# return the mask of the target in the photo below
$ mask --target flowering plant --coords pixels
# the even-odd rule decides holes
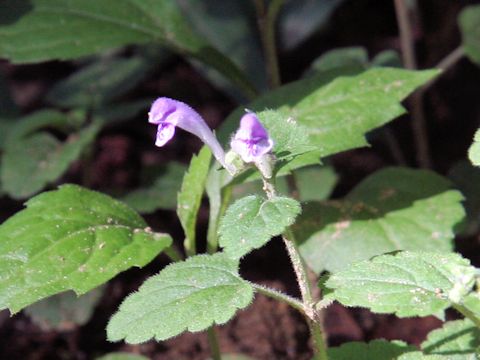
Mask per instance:
[[[122,52],[111,52],[75,64],[81,69],[55,84],[44,99],[52,106],[24,117],[5,90],[0,109],[1,191],[13,201],[27,199],[26,206],[0,224],[0,308],[15,314],[23,309],[36,323],[65,332],[88,321],[102,297],[116,303],[103,336],[111,342],[133,344],[167,340],[186,332],[206,332],[212,359],[219,360],[223,355],[217,338],[222,326],[250,305],[258,295],[282,302],[297,311],[310,336],[298,335],[306,346],[303,355],[315,359],[459,359],[476,357],[480,348],[480,272],[467,257],[454,252],[455,233],[478,234],[479,223],[476,202],[463,198],[473,187],[465,179],[477,179],[476,169],[464,164],[451,170],[453,182],[432,171],[401,166],[381,168],[357,183],[344,175],[337,190],[336,154],[368,145],[382,149],[384,140],[399,164],[406,162],[402,149],[390,132],[375,131],[406,112],[400,103],[410,95],[418,167],[432,167],[421,104],[427,88],[433,86],[440,73],[465,55],[478,64],[480,6],[466,7],[458,18],[465,42],[434,69],[416,71],[405,1],[394,0],[400,26],[405,69],[391,52],[380,53],[370,62],[364,48],[335,49],[315,60],[299,80],[282,85],[276,49],[275,25],[283,0],[254,1],[266,66],[243,71],[249,64],[239,53],[256,54],[256,50],[226,48],[239,39],[217,40],[238,33],[229,28],[202,34],[200,30],[219,23],[205,20],[208,11],[194,1],[95,0],[6,0],[0,3],[0,56],[16,63],[74,59],[114,47],[132,45]],[[434,316],[444,322],[417,347],[400,340],[375,339],[369,343],[332,341],[326,317],[341,306],[368,308],[371,312],[406,317]],[[199,70],[239,106],[212,132],[210,118],[201,108],[202,93],[193,99],[176,83],[169,89],[146,81],[149,74],[169,75],[159,64],[168,57],[165,48],[195,61],[189,71]],[[137,116],[144,122],[131,123],[121,139],[137,137],[141,172],[130,184],[152,177],[138,188],[121,191],[108,186],[101,193],[90,189],[102,187],[94,180],[108,158],[118,167],[122,156],[121,145],[99,154],[96,138],[106,136]],[[262,261],[272,268],[287,253],[296,287],[287,291],[268,279],[252,281],[242,266],[260,267]],[[165,160],[168,154],[191,157],[178,128],[192,134],[205,145],[187,164]],[[127,297],[130,286],[121,286],[119,273],[151,263],[142,273],[147,280]],[[479,135],[468,153],[473,165],[480,165]],[[146,82],[144,91],[159,98],[134,98],[133,89]],[[65,310],[54,325],[51,308]],[[176,230],[171,211],[175,209],[183,234]],[[157,127],[155,135],[148,133],[146,119]],[[285,7],[288,16],[296,15],[293,3]],[[239,11],[231,16],[247,16],[250,11]],[[42,191],[55,183],[59,188]],[[246,6],[237,0],[226,3]]]

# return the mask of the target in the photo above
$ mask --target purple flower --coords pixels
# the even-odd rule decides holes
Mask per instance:
[[[245,163],[258,162],[262,157],[262,156],[270,152],[273,147],[273,141],[269,136],[266,130],[260,122],[255,114],[251,112],[247,112],[241,119],[240,126],[231,141],[231,147],[242,159]]]
[[[203,119],[198,113],[185,103],[165,97],[160,97],[152,105],[149,114],[149,122],[158,126],[158,128],[155,145],[161,147],[165,145],[175,135],[175,128],[178,127],[195,135],[201,139],[204,143],[210,147],[215,157],[225,168],[229,169],[225,162],[225,153],[215,136]]]

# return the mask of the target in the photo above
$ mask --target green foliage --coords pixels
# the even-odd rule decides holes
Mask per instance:
[[[394,313],[400,317],[435,315],[441,316],[444,310],[453,304],[460,303],[472,288],[474,284],[476,269],[470,265],[469,261],[454,253],[448,254],[443,254],[423,252],[410,252],[406,251],[393,255],[383,255],[375,257],[371,260],[355,263],[345,270],[332,274],[325,283],[327,291],[332,291],[325,297],[331,300],[336,300],[347,306],[356,306],[367,307],[377,313]]]
[[[153,338],[159,341],[173,337],[187,330],[193,332],[202,331],[214,324],[223,324],[232,318],[237,310],[248,306],[253,296],[253,290],[249,283],[238,276],[238,260],[234,260],[222,253],[211,255],[198,255],[189,258],[185,261],[172,264],[163,269],[159,274],[150,278],[140,287],[139,291],[127,297],[109,323],[107,329],[107,333],[109,341],[117,341],[123,339],[128,343],[141,343]]]
[[[252,27],[255,15],[253,7],[250,2],[242,0],[216,1],[218,0],[177,0],[186,16],[196,30],[204,36],[212,45],[223,53],[228,54],[230,59],[241,69],[258,88],[266,89],[266,76],[264,68],[262,50],[255,26]]]
[[[197,156],[193,156],[188,169],[184,176],[180,192],[178,193],[177,214],[184,230],[185,234],[185,240],[184,245],[188,255],[193,255],[196,251],[196,223],[197,215],[205,188],[206,181],[209,173],[211,158],[212,155],[210,149],[205,145]]]
[[[465,52],[470,59],[475,63],[480,64],[480,33],[478,30],[480,26],[480,5],[472,5],[464,8],[461,12],[458,19],[460,28],[462,33],[463,47]]]
[[[143,58],[139,57],[133,57],[128,59],[124,58],[112,59],[107,59],[93,62],[82,68],[65,79],[59,82],[48,92],[47,97],[49,102],[59,107],[97,107],[125,94],[134,88],[145,77],[152,65]]]
[[[96,53],[100,51],[130,44],[135,44],[157,42],[179,53],[192,56],[216,69],[250,94],[254,92],[242,73],[229,59],[212,47],[192,29],[182,15],[175,0],[106,0],[99,2],[95,0],[69,1],[53,0],[5,0],[0,3],[0,55],[16,63],[30,63],[56,59],[65,60]]]
[[[152,183],[146,186],[135,189],[120,199],[140,213],[152,213],[158,209],[167,210],[172,210],[176,208],[177,204],[177,194],[181,188],[181,180],[186,171],[186,167],[179,163],[173,162],[169,162],[163,169],[161,173],[157,175]]]
[[[142,218],[130,208],[108,196],[73,185],[64,185],[57,190],[43,193],[29,200],[26,204],[27,208],[14,215],[0,226],[0,309],[9,308],[12,314],[45,297],[71,289],[78,294],[82,294],[106,282],[119,273],[133,266],[141,267],[147,264],[159,253],[172,243],[169,235],[158,233],[153,233]]]
[[[294,199],[283,197],[275,197],[272,199],[266,200],[258,196],[252,195],[243,198],[237,201],[227,209],[226,213],[221,221],[219,230],[220,236],[220,245],[227,254],[235,258],[240,258],[254,249],[259,248],[267,243],[272,237],[283,233],[286,227],[292,224],[301,210],[300,204]]]
[[[396,250],[418,250],[447,252],[453,249],[454,226],[464,218],[464,211],[461,203],[463,196],[457,191],[452,189],[448,180],[430,171],[401,168],[385,168],[373,174],[359,184],[344,199],[324,202],[313,202],[305,205],[303,213],[293,228],[297,239],[301,243],[300,250],[309,267],[319,274],[322,270],[334,271],[343,270],[350,264],[380,254]]]
[[[35,131],[48,126],[65,129],[72,125],[69,115],[58,112],[45,110],[36,113],[18,121],[16,125],[11,128],[7,136],[5,148],[2,157],[2,166],[0,170],[0,178],[3,190],[10,196],[17,199],[23,199],[36,193],[65,173],[73,161],[77,160],[87,147],[94,139],[100,129],[100,123],[96,121],[77,132],[69,133],[65,141],[61,141],[47,131]]]
[[[104,288],[100,287],[92,290],[85,294],[78,297],[74,292],[70,291],[52,296],[27,307],[24,311],[35,323],[45,330],[51,330],[53,329],[63,331],[72,330],[77,326],[86,324],[90,319],[93,313],[95,307],[100,300],[104,292]]]
[[[149,358],[141,355],[131,353],[123,352],[117,352],[113,353],[110,353],[97,358],[95,359],[98,360],[149,360]]]
[[[338,176],[332,166],[312,166],[296,170],[293,174],[296,186],[298,190],[299,200],[302,202],[317,201],[328,199],[338,181]]]
[[[330,360],[390,360],[395,359],[402,354],[416,350],[416,348],[398,340],[391,341],[381,340],[374,340],[368,343],[360,342],[352,342],[346,343],[338,347],[328,348],[328,356]]]
[[[477,359],[475,355],[476,350],[480,345],[480,329],[475,326],[471,321],[466,319],[460,320],[446,322],[441,329],[435,330],[429,333],[428,338],[420,345],[425,354],[432,354],[448,356],[448,360],[473,360]]]
[[[288,146],[300,146],[304,152],[310,149],[315,156],[310,155],[309,162],[303,161],[302,166],[317,162],[319,158],[354,148],[368,145],[364,136],[366,132],[378,127],[406,112],[400,103],[409,93],[438,74],[437,70],[421,71],[412,71],[389,68],[374,68],[355,76],[345,76],[337,77],[337,71],[323,72],[314,76],[285,85],[260,97],[247,106],[250,110],[261,112],[267,109],[278,110],[283,118],[299,128],[298,133],[304,133],[299,139],[299,144],[294,143]],[[243,107],[233,112],[227,119],[220,132],[222,139],[226,140],[236,127],[243,111]],[[260,114],[261,119],[274,141],[278,141],[273,133],[277,130]],[[304,141],[307,134],[309,141]]]
[[[478,166],[480,166],[480,129],[478,130],[477,130],[474,136],[473,142],[469,149],[468,154],[468,156],[473,165]]]

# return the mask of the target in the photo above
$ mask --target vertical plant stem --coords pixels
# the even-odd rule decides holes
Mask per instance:
[[[180,252],[175,246],[173,243],[172,246],[169,247],[164,250],[164,253],[174,262],[182,261],[184,258],[182,254]]]
[[[220,192],[221,199],[220,202],[220,206],[213,211],[211,206],[210,211],[209,224],[207,234],[207,252],[212,254],[218,250],[218,235],[219,219],[223,216],[230,201],[232,193],[232,185],[226,185]]]
[[[220,349],[215,329],[212,325],[207,331],[207,335],[212,358],[214,360],[221,360],[222,356],[221,355]]]
[[[419,91],[412,95],[411,101],[412,129],[416,151],[416,159],[420,167],[429,169],[432,165],[429,149],[429,143],[423,104],[423,92]],[[413,70],[417,68],[415,53],[414,40],[411,23],[409,10],[405,0],[394,0],[396,15],[399,29],[403,63],[405,68]]]
[[[324,333],[320,317],[315,307],[315,303],[312,294],[311,286],[309,280],[306,266],[301,256],[293,233],[289,227],[288,227],[282,236],[286,248],[294,270],[301,293],[304,311],[310,331],[312,337],[315,354],[314,360],[327,360],[326,343],[325,344]],[[271,180],[263,178],[263,188],[268,198],[271,199],[276,195],[274,184]]]
[[[275,37],[275,22],[279,11],[285,0],[272,0],[267,10],[263,0],[254,0],[257,16],[257,20],[259,28],[261,40],[264,52],[266,70],[269,86],[271,88],[279,87],[281,83]]]

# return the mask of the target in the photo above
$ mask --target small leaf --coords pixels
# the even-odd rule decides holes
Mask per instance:
[[[113,352],[115,353],[110,353],[97,358],[94,360],[149,360],[149,358],[144,356],[132,353],[124,352]]]
[[[364,261],[351,265],[348,269],[335,273],[326,281],[325,286],[332,291],[326,297],[338,301],[347,306],[357,306],[366,307],[377,313],[394,313],[400,317],[433,315],[443,311],[454,303],[460,303],[474,285],[476,269],[470,265],[469,261],[456,254],[443,254],[423,252],[410,252],[406,251],[393,255],[383,255],[375,257],[369,261]]]
[[[213,255],[199,255],[188,258],[187,261],[174,263],[168,266],[157,275],[150,278],[140,287],[139,291],[127,297],[120,307],[117,313],[111,318],[107,328],[107,333],[109,341],[118,341],[122,339],[131,344],[142,343],[154,337],[158,342],[173,337],[185,331],[198,332],[206,329],[214,324],[223,324],[232,318],[237,310],[248,306],[253,297],[253,290],[249,283],[239,277],[238,272],[238,261],[230,258],[221,252]]]
[[[363,181],[342,200],[335,200],[321,203],[315,202],[304,205],[304,211],[293,228],[300,245],[300,251],[309,266],[318,273],[324,270],[335,271],[345,269],[349,264],[395,250],[418,250],[448,252],[453,249],[454,226],[464,218],[464,211],[461,202],[464,198],[458,191],[452,190],[449,180],[429,171],[393,167],[380,170]]]
[[[50,330],[54,329],[58,331],[63,331],[72,330],[77,326],[86,324],[90,319],[93,313],[95,307],[100,300],[104,292],[104,288],[100,287],[94,289],[83,295],[77,296],[74,292],[70,291],[52,296],[48,298],[27,307],[24,311],[35,323],[45,330]]]
[[[226,213],[221,222],[219,230],[220,236],[220,245],[227,254],[236,258],[240,258],[254,249],[259,248],[264,245],[274,236],[280,235],[284,231],[286,227],[292,224],[301,210],[300,204],[294,199],[283,197],[275,197],[272,199],[266,200],[258,196],[253,195],[244,198],[237,201],[227,209]]]
[[[39,132],[24,138],[18,139],[14,142],[10,136],[2,158],[2,166],[0,170],[0,177],[3,189],[11,198],[20,199],[26,198],[36,193],[42,189],[48,184],[53,182],[66,172],[73,161],[77,160],[85,149],[94,139],[100,129],[100,124],[95,122],[77,133],[70,134],[66,141],[62,142],[53,136],[46,132]]]
[[[29,200],[26,204],[27,208],[14,215],[0,226],[0,309],[9,308],[13,313],[45,297],[71,289],[78,294],[82,294],[106,282],[119,273],[133,266],[141,267],[147,264],[159,253],[171,244],[171,237],[165,234],[152,233],[143,219],[131,209],[108,196],[73,185],[64,185],[57,190],[43,193]]]
[[[362,47],[346,47],[342,48],[336,48],[328,51],[324,53],[313,62],[310,68],[315,71],[328,71],[337,68],[345,67],[350,66],[356,66],[365,69],[367,68],[369,60],[368,59],[368,54],[366,48]]]
[[[181,188],[177,198],[177,214],[185,233],[185,240],[184,245],[188,255],[193,255],[196,251],[196,223],[197,215],[205,188],[206,181],[209,173],[211,158],[211,152],[207,146],[204,146],[197,156],[193,156],[188,169],[184,176]]]
[[[480,345],[480,329],[475,326],[472,322],[467,319],[459,320],[446,322],[442,328],[433,331],[428,334],[428,338],[420,345],[425,354],[432,354],[448,356],[448,359],[453,360],[465,360],[469,359],[474,360],[476,359],[475,352]]]
[[[468,154],[469,158],[473,165],[478,166],[480,166],[480,129],[478,130],[477,130],[474,136],[473,142],[469,149]]]
[[[480,64],[480,33],[478,29],[480,28],[480,5],[472,5],[464,8],[461,12],[458,19],[460,28],[462,33],[463,47],[466,54],[474,63]]]
[[[152,65],[145,60],[139,57],[133,57],[129,59],[123,58],[97,61],[87,65],[60,82],[56,83],[47,95],[48,102],[60,107],[96,107],[120,96],[133,89],[146,75]]]
[[[150,186],[140,187],[121,198],[122,201],[136,210],[141,213],[152,213],[158,209],[167,210],[174,210],[177,205],[177,194],[180,190],[181,186],[181,180],[186,171],[186,166],[175,162],[169,162],[163,169]]]
[[[392,341],[380,340],[374,340],[368,343],[360,342],[348,342],[338,347],[328,348],[328,358],[331,360],[390,360],[395,359],[402,354],[417,350],[414,346],[407,345],[405,342],[396,340]]]

